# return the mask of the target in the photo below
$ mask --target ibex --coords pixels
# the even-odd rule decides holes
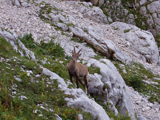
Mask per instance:
[[[76,53],[75,47],[74,46],[74,51],[72,51],[72,59],[69,63],[67,68],[69,73],[71,82],[73,83],[72,78],[73,77],[77,78],[76,79],[77,88],[79,88],[79,82],[83,85],[84,89],[86,85],[87,91],[88,94],[88,68],[84,65],[78,62],[77,61],[77,60],[81,54],[80,53],[81,49]],[[85,80],[85,85],[82,81],[83,77]]]

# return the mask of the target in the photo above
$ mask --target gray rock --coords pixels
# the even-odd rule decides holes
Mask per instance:
[[[80,7],[78,11],[82,14],[84,18],[89,18],[89,19],[99,23],[104,23],[108,24],[108,21],[105,15],[104,15],[102,10],[98,7],[94,7],[91,9],[86,8],[88,7],[83,6],[81,7]]]
[[[63,15],[59,14],[59,16],[58,16],[60,21],[62,21],[64,23],[68,23],[68,21]]]
[[[83,115],[82,114],[78,114],[78,120],[83,120]]]
[[[7,4],[12,5],[13,5],[13,1],[11,0],[7,0]]]
[[[97,74],[96,72],[93,76],[93,74],[89,74],[88,76],[89,84],[88,82],[89,86],[89,93],[92,94],[97,94],[101,95],[105,93],[104,89],[103,91],[104,83],[102,82],[101,81],[102,76]]]
[[[34,53],[35,52],[33,52],[26,48],[22,42],[18,39],[19,40],[17,40],[20,48],[25,51],[25,57],[26,55],[29,59],[36,60]],[[22,57],[23,55],[23,54],[21,50],[18,51],[21,53]]]
[[[21,54],[21,56],[24,56],[23,49],[25,52],[25,54],[29,59],[36,60],[36,59],[33,52],[26,48],[22,42],[18,39],[16,38],[10,33],[6,31],[0,31],[0,35],[4,37],[13,47],[15,50]],[[19,46],[17,47],[16,42],[18,42]],[[19,47],[20,49],[17,48]]]
[[[27,97],[22,95],[18,97],[20,100],[24,100],[28,98]]]
[[[142,14],[146,14],[147,12],[146,7],[144,6],[140,8],[140,13]]]
[[[144,5],[147,1],[148,0],[140,0],[140,5]]]
[[[147,120],[145,117],[141,116],[140,117],[139,115],[138,120]]]
[[[18,6],[16,7],[21,7],[21,5],[19,1],[20,0],[15,0],[14,3],[14,5]]]
[[[159,12],[160,10],[160,1],[157,1],[153,2],[149,4],[148,5],[147,7],[150,12],[152,13]]]
[[[62,119],[59,115],[55,114],[55,115],[57,118],[57,120],[62,120]]]
[[[22,2],[21,5],[23,7],[29,7],[28,3],[26,2]]]
[[[73,32],[74,35],[84,40],[88,43],[92,45],[95,49],[105,55],[109,58],[115,57],[119,60],[127,64],[127,62],[130,63],[132,62],[132,58],[130,58],[127,54],[122,51],[110,40],[101,38],[100,36],[104,35],[100,33],[103,33],[101,29],[94,28],[90,26],[89,26],[87,30],[89,34],[88,34],[81,29],[77,27],[69,27],[69,30]]]
[[[60,20],[59,19],[58,15],[53,15],[55,14],[51,13],[49,14],[50,18],[51,16],[52,22],[56,22]]]
[[[108,94],[107,98],[111,104],[112,110],[117,111],[116,105],[118,105],[120,108],[119,113],[126,115],[127,115],[127,111],[129,116],[131,115],[133,120],[137,119],[135,118],[135,114],[134,109],[132,98],[131,100],[130,94],[123,79],[119,73],[118,72],[116,68],[110,61],[106,59],[102,59],[99,61],[94,59],[90,59],[88,62],[87,66],[90,65],[101,68],[100,69],[100,70],[102,77],[102,79],[103,83],[108,87],[106,87]],[[106,99],[105,97],[104,99]],[[100,62],[101,61],[103,62]],[[107,104],[107,101],[106,102]]]
[[[67,25],[66,25],[62,23],[57,23],[56,25],[60,28],[64,29],[63,30],[63,31],[67,31],[68,29]]]
[[[104,0],[91,0],[90,2],[95,5],[102,6],[104,4]]]
[[[86,112],[90,112],[94,117],[94,119],[103,120],[110,120],[110,119],[103,108],[94,101],[88,98],[81,89],[75,90],[77,89],[74,89],[70,90],[67,92],[64,93],[69,94],[68,92],[69,92],[73,95],[76,96],[75,99],[69,98],[64,99],[69,102],[66,103],[68,104],[66,105],[70,106],[77,108],[80,108]]]
[[[14,41],[15,43],[16,39],[11,33],[10,33],[6,31],[3,31],[3,35],[1,35],[10,41]]]
[[[59,87],[66,92],[64,93],[70,95],[74,96],[74,99],[70,98],[65,98],[66,102],[67,100],[67,105],[70,106],[77,108],[80,108],[86,112],[90,112],[93,116],[99,120],[110,120],[110,119],[103,108],[101,106],[91,99],[89,99],[87,95],[80,89],[71,89],[67,88],[67,85],[64,80],[55,73],[52,72],[46,68],[41,68],[43,69],[42,73],[51,77],[49,78],[52,80],[57,80],[59,84]]]
[[[21,79],[16,77],[17,76],[14,76],[15,80],[19,81],[19,82],[23,81]]]
[[[82,2],[84,6],[88,7],[92,6],[92,3],[90,2]]]
[[[139,59],[140,59],[144,58],[143,59],[145,62],[157,64],[159,60],[158,61],[159,57],[158,59],[159,54],[157,45],[153,36],[150,32],[142,30],[135,26],[120,22],[115,22],[111,24],[111,26],[117,28],[117,33],[131,43],[131,46],[128,46],[128,52],[129,52],[134,55],[137,54],[136,57],[140,56],[139,57]]]

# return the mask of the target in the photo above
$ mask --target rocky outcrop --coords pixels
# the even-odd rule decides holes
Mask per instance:
[[[117,114],[118,112],[124,115],[132,116],[130,117],[134,120],[136,120],[135,115],[133,103],[131,99],[130,94],[128,90],[127,86],[126,86],[124,81],[120,74],[118,72],[116,68],[110,61],[106,59],[102,59],[99,61],[94,59],[90,59],[88,62],[87,66],[92,66],[101,68],[100,69],[100,71],[102,76],[102,80],[106,88],[103,88],[103,92],[101,93],[103,96],[103,98],[101,98],[105,101],[106,105],[107,103],[109,104],[111,109]],[[118,108],[119,106],[120,110],[118,111],[117,107]],[[102,91],[101,88],[100,91]],[[105,94],[107,95],[104,95]]]
[[[13,49],[20,53],[22,57],[23,56],[27,56],[29,59],[36,60],[36,59],[33,52],[26,48],[22,42],[10,33],[6,31],[2,31],[0,27],[0,36],[4,37],[13,47]],[[17,44],[18,42],[18,46]],[[25,50],[25,54],[24,52]]]
[[[136,58],[141,59],[145,62],[152,63],[150,64],[155,63],[153,64],[157,65],[159,59],[159,55],[158,48],[153,36],[150,32],[142,30],[137,27],[133,25],[128,24],[120,22],[115,22],[110,25],[116,30],[118,34],[126,40],[128,47],[127,45],[126,50],[130,51],[130,55],[131,54],[136,57]]]
[[[149,31],[155,36],[159,36],[160,28],[160,9],[160,1],[156,0],[152,1],[143,0],[133,1],[116,0],[118,1],[105,1],[107,2],[103,4],[103,8],[104,12],[107,16],[111,17],[113,21],[119,21],[124,22],[135,25],[141,28]],[[159,39],[158,37],[157,39]]]
[[[140,111],[138,112],[137,112],[137,116],[139,120],[159,120],[160,118],[160,105],[156,102],[152,103],[147,100],[149,99],[144,96],[141,96],[138,92],[134,91],[133,88],[132,89],[130,86],[129,91],[132,93],[130,94],[133,100],[133,102],[135,107],[135,111]]]
[[[80,108],[86,112],[90,112],[94,117],[95,119],[102,120],[110,120],[110,119],[103,108],[101,106],[91,99],[89,99],[87,95],[81,90],[83,89],[71,89],[67,88],[67,86],[63,79],[56,74],[45,68],[43,68],[43,74],[50,76],[50,79],[53,80],[57,80],[59,84],[59,87],[66,92],[64,93],[70,95],[74,96],[72,97],[74,98],[65,98],[65,99],[68,103],[67,102],[68,106],[77,107],[75,108]]]

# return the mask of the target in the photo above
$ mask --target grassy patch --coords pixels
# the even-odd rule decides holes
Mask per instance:
[[[93,120],[93,116],[89,113],[83,112],[81,109],[68,107],[66,101],[63,99],[67,97],[73,97],[71,96],[65,95],[63,91],[59,89],[57,80],[50,80],[48,76],[44,75],[41,68],[38,66],[42,63],[40,58],[36,61],[30,61],[27,57],[22,57],[13,50],[12,47],[4,38],[0,37],[0,94],[0,119],[7,119],[5,120],[16,119],[23,120],[28,119],[43,120],[47,119],[52,120],[56,119],[55,114],[59,115],[63,120],[78,120],[78,114],[82,114],[85,120]],[[30,36],[24,36],[26,37],[24,41],[26,40],[29,42],[24,43],[27,47],[31,49],[35,52],[39,47],[46,51],[51,47],[46,45],[47,44],[38,45],[34,43]],[[67,59],[66,62],[53,64],[54,70],[58,73],[65,76],[62,70],[62,66],[67,64]],[[47,63],[49,67],[50,60],[56,61],[55,57],[51,58],[52,54],[53,53],[45,52],[44,56],[48,59]],[[70,57],[56,57],[60,60],[65,59]]]
[[[140,64],[135,63],[132,65],[125,65],[125,67],[121,68],[119,64],[117,63],[115,63],[115,65],[119,71],[125,81],[127,85],[132,87],[137,91],[145,95],[150,96],[149,100],[152,102],[156,101],[160,103],[160,88],[159,90],[160,86],[160,82],[159,85],[149,84],[144,82],[143,80],[158,82],[160,81],[154,79],[154,77],[157,77],[157,75],[153,75],[153,73],[151,71],[147,70]],[[124,74],[123,69],[125,69],[127,73],[125,73]]]
[[[34,39],[32,38],[32,34],[28,34],[26,35],[22,38],[20,38],[21,41],[26,47],[35,52],[35,55],[40,56],[47,55],[58,57],[64,57],[65,55],[64,56],[64,51],[59,44],[55,44],[53,40],[49,41],[51,42],[45,43],[44,44],[44,40],[43,42],[42,40],[40,44],[34,42]]]
[[[126,33],[130,31],[132,29],[128,29],[124,30],[124,33]]]
[[[96,67],[88,67],[89,73],[92,74],[96,73],[100,74],[100,68]]]
[[[102,106],[108,115],[108,116],[114,120],[131,120],[131,117],[126,116],[119,114],[116,116],[114,112],[112,112],[109,108],[109,103],[107,103],[107,104],[103,102],[103,99],[98,99],[102,96],[93,96],[95,100],[98,104]]]
[[[77,37],[72,37],[71,40],[75,42],[82,43],[84,42],[79,38]]]

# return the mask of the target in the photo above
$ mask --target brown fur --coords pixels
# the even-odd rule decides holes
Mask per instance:
[[[88,68],[84,65],[80,63],[77,62],[77,60],[81,54],[79,54],[81,50],[80,49],[78,53],[77,54],[74,47],[74,51],[72,53],[72,59],[69,63],[67,68],[69,73],[71,82],[73,83],[72,78],[73,77],[77,78],[76,79],[77,88],[79,88],[79,82],[83,85],[84,89],[86,85],[87,89],[87,94],[88,92]],[[84,82],[82,81],[84,77],[85,81],[85,85]]]

